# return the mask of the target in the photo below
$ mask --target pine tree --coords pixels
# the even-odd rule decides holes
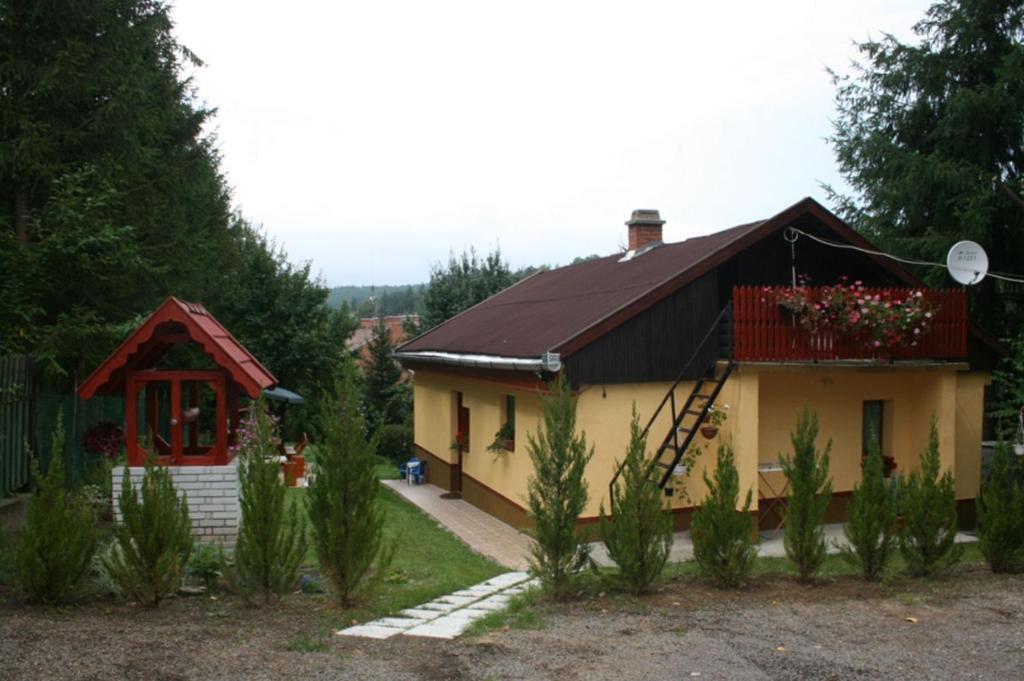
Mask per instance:
[[[808,581],[814,577],[820,568],[827,554],[822,524],[825,512],[831,500],[832,484],[829,474],[829,455],[831,448],[831,439],[820,454],[815,446],[819,430],[817,414],[805,407],[798,418],[796,429],[791,435],[793,456],[780,455],[780,462],[789,484],[790,492],[785,513],[784,545],[787,556],[797,569],[801,581]]]
[[[46,603],[60,603],[72,596],[88,569],[96,548],[96,539],[91,511],[87,503],[77,495],[66,491],[63,457],[65,433],[62,412],[52,437],[50,461],[45,475],[41,474],[36,463],[33,464],[36,492],[28,503],[25,526],[16,549],[15,564],[18,581],[31,600]]]
[[[1014,477],[1011,469],[1013,465],[1008,444],[999,441],[988,480],[984,482],[977,504],[979,548],[994,573],[1016,573],[1024,571],[1024,490]]]
[[[279,477],[279,466],[275,457],[279,443],[274,422],[261,399],[254,405],[251,417],[243,423],[239,435],[239,465],[241,520],[235,552],[235,567],[238,585],[245,591],[261,591],[265,603],[269,603],[272,595],[289,591],[295,584],[306,549],[304,526],[300,521],[298,503],[293,503],[288,508],[286,484]]]
[[[843,556],[852,563],[859,566],[868,580],[875,580],[883,573],[897,545],[897,514],[892,495],[885,480],[883,457],[875,438],[871,438],[868,451],[862,466],[862,481],[855,486],[847,511],[847,521],[844,528],[848,546],[844,547]]]
[[[390,338],[390,330],[383,317],[379,315],[373,327],[371,338],[367,346],[370,354],[369,360],[365,369],[364,392],[368,418],[372,432],[378,432],[381,426],[390,423],[400,423],[402,415],[400,405],[395,401],[401,397],[401,393],[398,389],[401,378],[401,370],[394,358],[394,347]]]
[[[308,513],[313,533],[314,543],[320,564],[342,605],[348,607],[373,590],[384,576],[394,555],[394,546],[387,543],[384,536],[384,512],[379,503],[380,488],[376,473],[376,438],[368,438],[350,368],[336,385],[334,394],[323,401],[322,411],[323,435],[317,450],[316,474],[308,488]]]
[[[634,403],[630,428],[630,438],[622,475],[611,495],[611,519],[605,516],[603,502],[600,508],[600,533],[612,560],[618,565],[621,579],[633,594],[644,593],[661,573],[667,561],[673,540],[671,513],[664,505],[652,471],[651,461],[646,455],[646,438],[643,434]]]
[[[141,486],[141,494],[131,482],[128,466],[125,467],[121,493],[118,501],[122,519],[114,530],[115,549],[105,555],[104,569],[118,584],[126,596],[155,607],[163,599],[175,593],[181,585],[192,549],[191,525],[186,498],[177,496],[168,468],[147,464]]]
[[[742,508],[738,510],[740,494],[738,473],[735,465],[733,449],[728,445],[722,443],[718,449],[716,469],[713,478],[709,478],[705,469],[703,476],[709,493],[693,516],[691,528],[695,560],[703,573],[717,581],[721,586],[735,588],[745,584],[753,567],[757,552],[752,535],[749,512],[752,501],[752,490],[748,490]]]
[[[585,565],[589,557],[589,547],[583,534],[576,530],[576,522],[586,506],[588,496],[587,485],[584,475],[586,466],[593,455],[593,448],[588,449],[584,433],[576,435],[576,402],[564,374],[560,379],[549,384],[549,393],[541,399],[542,422],[536,435],[528,433],[528,451],[535,471],[528,483],[528,512],[533,524],[533,537],[531,569],[540,579],[543,587],[555,598],[566,598],[571,588],[573,574]]]
[[[943,262],[951,243],[967,238],[985,245],[993,271],[1017,271],[1024,254],[1024,176],[1020,159],[1024,157],[1021,123],[1024,118],[1024,14],[1019,0],[941,0],[933,4],[913,30],[918,40],[903,42],[883,30],[882,38],[857,45],[862,58],[846,77],[834,74],[837,114],[831,139],[840,171],[853,196],[831,195],[845,220],[883,246],[910,257]],[[1021,325],[1021,305],[1007,303],[1007,296],[1017,294],[1003,282],[988,278],[970,288],[972,317],[1000,336],[1017,335]],[[930,284],[946,286],[947,274],[938,268],[920,272]]]
[[[963,546],[955,543],[958,527],[958,518],[953,476],[949,470],[942,471],[936,418],[932,418],[928,444],[921,456],[919,469],[912,471],[901,490],[900,502],[904,518],[904,528],[900,537],[900,548],[910,573],[917,576],[930,575],[954,565],[960,558]]]

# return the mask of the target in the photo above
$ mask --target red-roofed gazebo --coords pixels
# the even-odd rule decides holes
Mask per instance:
[[[201,305],[170,297],[79,386],[78,394],[81,399],[123,391],[125,396],[125,441],[129,466],[142,466],[151,455],[164,465],[224,465],[230,460],[229,447],[234,444],[239,420],[239,400],[243,395],[256,400],[263,390],[276,386],[276,378]],[[204,363],[204,368],[182,369],[162,366],[162,362],[176,346],[191,346],[200,350],[205,359],[197,353],[188,364]]]

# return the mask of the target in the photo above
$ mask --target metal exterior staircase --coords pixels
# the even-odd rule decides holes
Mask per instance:
[[[732,354],[731,328],[731,303],[723,309],[696,348],[693,354],[645,426],[643,433],[646,438],[664,409],[668,409],[671,416],[671,427],[661,441],[650,462],[649,474],[657,480],[657,485],[668,496],[673,495],[673,489],[667,485],[676,466],[692,443],[729,376],[735,367]],[[688,392],[680,390],[692,368],[702,357],[706,359],[708,345],[714,341],[718,346],[717,357],[710,363]],[[625,466],[622,461],[609,484],[609,494],[613,495],[615,485]]]

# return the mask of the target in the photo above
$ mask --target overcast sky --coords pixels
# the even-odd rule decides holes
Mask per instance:
[[[294,262],[310,260],[328,284],[402,284],[426,281],[430,264],[472,245],[484,252],[498,245],[513,266],[568,262],[577,255],[614,253],[625,241],[624,222],[635,207],[660,209],[668,242],[765,217],[808,195],[825,202],[820,184],[839,182],[827,137],[833,112],[833,88],[824,68],[846,69],[855,52],[851,42],[888,32],[907,39],[929,3],[910,0],[829,0],[774,2],[454,2],[175,0],[177,38],[207,63],[194,75],[202,99],[220,110],[213,125],[236,205],[284,246]]]

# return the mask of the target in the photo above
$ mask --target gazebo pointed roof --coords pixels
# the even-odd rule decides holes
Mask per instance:
[[[234,382],[250,397],[256,400],[264,389],[271,388],[278,384],[275,377],[200,304],[183,301],[173,296],[164,301],[79,387],[78,392],[80,399],[88,399],[97,395],[122,391],[128,372],[153,368],[163,355],[174,345],[191,342],[199,346],[216,365],[228,372]]]

